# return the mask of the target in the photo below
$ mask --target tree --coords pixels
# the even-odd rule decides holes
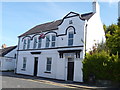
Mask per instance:
[[[104,23],[103,26],[104,32],[106,32],[107,28],[107,27]]]
[[[109,52],[107,52],[103,50],[99,52],[97,52],[97,51],[91,54],[87,53],[86,57],[83,62],[83,70],[84,80],[88,81],[89,79],[89,77],[91,74],[95,76],[96,81],[97,80],[101,79],[102,80],[106,80],[119,81],[120,83],[120,60],[119,62],[118,58],[119,60],[118,55],[110,55]]]
[[[110,34],[111,36],[117,29],[118,31],[118,25],[113,24],[109,26],[108,26],[106,30],[106,34]]]
[[[120,54],[120,29],[117,30],[113,32],[115,33],[111,35],[112,34],[107,34],[107,38],[108,36],[106,43],[111,53],[111,54],[115,54],[116,55],[118,51],[119,56]]]
[[[119,16],[117,25],[120,27],[120,18]]]

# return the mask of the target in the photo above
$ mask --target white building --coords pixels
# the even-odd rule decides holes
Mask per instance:
[[[15,68],[16,54],[17,50],[17,46],[10,46],[12,47],[7,47],[3,49],[0,49],[0,71],[14,70]]]
[[[100,13],[99,6],[97,2],[93,2],[93,12],[82,14],[80,14],[73,12],[68,13],[64,18],[56,21],[46,23],[39,25],[36,26],[31,29],[23,34],[19,36],[18,53],[18,58],[17,62],[16,73],[21,74],[31,75],[34,76],[51,78],[63,80],[70,80],[78,82],[83,82],[83,76],[82,67],[83,69],[82,61],[84,58],[85,54],[85,50],[89,51],[93,46],[96,43],[102,42],[102,40],[105,41],[105,34],[103,29],[103,25],[100,18]],[[44,39],[39,38],[41,34],[42,34],[46,35]]]

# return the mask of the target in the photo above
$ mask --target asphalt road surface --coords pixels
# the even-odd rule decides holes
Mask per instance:
[[[64,88],[66,87],[55,86],[57,85],[46,84],[39,82],[31,80],[28,80],[19,78],[4,76],[2,76],[2,88]]]

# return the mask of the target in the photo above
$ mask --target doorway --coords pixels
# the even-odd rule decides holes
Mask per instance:
[[[38,57],[34,57],[34,76],[37,76],[38,64]]]
[[[67,76],[67,80],[72,81],[73,81],[74,73],[74,58],[68,58],[68,63]]]

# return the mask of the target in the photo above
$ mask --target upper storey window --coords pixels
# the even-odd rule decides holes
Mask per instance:
[[[26,38],[23,43],[23,49],[27,48],[26,47]]]
[[[51,47],[55,47],[56,37],[55,35],[52,35]]]
[[[69,24],[73,24],[73,21],[71,20],[69,20]]]
[[[69,32],[68,37],[68,46],[72,46],[73,44],[74,33],[73,32]]]
[[[33,48],[35,49],[37,46],[37,37],[34,38]]]
[[[42,40],[42,38],[39,38],[38,41],[38,48],[41,48]]]
[[[49,47],[50,41],[50,36],[48,36],[50,35],[46,36],[46,47]]]
[[[30,39],[28,39],[27,44],[27,49],[31,48],[30,47]]]

